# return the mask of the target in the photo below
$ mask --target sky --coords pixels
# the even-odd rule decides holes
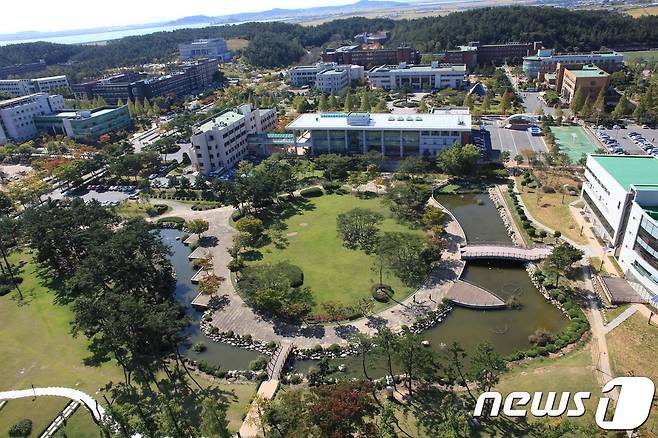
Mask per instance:
[[[260,11],[276,8],[300,8],[353,3],[357,0],[250,0],[246,1],[226,0],[136,0],[67,0],[63,1],[43,0],[31,0],[28,7],[2,7],[2,26],[0,33],[11,33],[23,31],[57,31],[156,22],[174,19],[192,15],[207,15],[211,16]]]

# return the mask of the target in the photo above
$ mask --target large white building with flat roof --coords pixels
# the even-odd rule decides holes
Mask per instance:
[[[412,65],[404,63],[397,65],[386,65],[375,67],[369,71],[367,75],[369,80],[373,87],[380,88],[387,90],[408,86],[414,90],[434,90],[446,88],[460,89],[463,85],[466,72],[466,64],[441,64],[435,61],[430,65]]]
[[[294,67],[289,70],[289,74],[292,85],[297,87],[308,86],[317,88],[320,92],[328,94],[337,94],[345,88],[349,87],[353,81],[363,80],[365,75],[365,70],[363,66],[355,65],[339,65],[332,62],[326,63],[320,62],[311,66],[300,66]]]
[[[614,252],[628,282],[639,295],[648,301],[658,300],[658,158],[650,156],[622,156],[593,154],[588,156],[585,168],[585,180],[581,195],[585,205],[584,210],[593,230]]]
[[[471,124],[471,116],[468,110],[446,110],[433,114],[397,115],[386,113],[364,113],[360,112],[342,113],[323,113],[303,114],[287,125],[287,129],[308,138],[306,144],[313,156],[327,153],[348,154],[358,154],[376,151],[388,157],[422,156],[433,157],[440,151],[449,147],[456,143],[465,144],[470,140]]]
[[[4,144],[11,141],[18,142],[22,142],[36,136],[38,131],[34,120],[36,116],[41,116],[55,113],[63,110],[65,107],[64,98],[60,95],[49,95],[45,93],[37,93],[31,95],[14,98],[8,100],[0,101],[0,144]]]
[[[276,109],[253,109],[250,104],[246,104],[234,109],[225,111],[195,126],[191,137],[190,156],[193,165],[201,174],[210,175],[233,167],[244,158],[248,151],[248,135],[267,132],[275,128],[277,122]]]
[[[216,59],[222,62],[227,62],[231,60],[231,53],[227,46],[226,41],[222,38],[211,38],[209,39],[198,39],[189,43],[179,44],[179,52],[181,61],[185,61],[193,59],[206,58]]]
[[[55,76],[31,79],[6,79],[0,80],[0,93],[7,93],[14,97],[25,96],[40,92],[47,93],[53,90],[69,87],[69,83],[67,78],[64,74],[59,76]]]

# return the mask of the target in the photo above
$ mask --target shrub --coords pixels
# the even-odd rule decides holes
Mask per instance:
[[[302,381],[302,379],[300,375],[298,374],[293,374],[291,377],[290,382],[291,384],[296,385],[301,383]]]
[[[316,344],[312,349],[311,351],[314,353],[321,353],[323,351],[323,347],[319,344]]]
[[[301,196],[304,197],[318,197],[323,195],[323,190],[319,187],[309,187],[311,188],[304,189],[300,191]]]
[[[341,185],[340,183],[333,181],[327,181],[322,184],[323,189],[328,193],[332,193],[337,190],[340,189]]]
[[[555,188],[554,188],[550,186],[542,186],[542,191],[545,193],[554,193],[556,192]]]
[[[383,303],[388,302],[390,298],[393,293],[393,289],[389,285],[376,283],[372,286],[371,291],[372,295],[375,300]]]
[[[334,343],[329,346],[328,351],[334,354],[339,354],[341,351],[341,347],[337,344]]]
[[[185,219],[175,216],[171,216],[169,217],[161,218],[157,220],[157,223],[166,224],[170,223],[178,225],[182,225],[181,226],[185,224]]]
[[[540,328],[528,337],[530,343],[536,346],[546,346],[551,343],[555,340],[555,336],[550,332],[544,329]]]
[[[9,436],[14,437],[25,437],[29,436],[32,432],[33,424],[31,419],[25,418],[18,421],[18,422],[11,426],[8,432]]]
[[[286,261],[282,261],[276,265],[279,271],[283,273],[290,281],[290,286],[294,288],[302,285],[304,280],[303,272],[301,268]]]
[[[249,363],[249,369],[253,371],[258,371],[263,370],[267,367],[268,359],[264,356],[259,356],[259,357],[253,360]]]
[[[235,222],[236,221],[240,219],[240,218],[245,214],[241,213],[238,209],[231,214],[231,220]]]
[[[197,342],[192,346],[192,350],[197,353],[201,353],[207,350],[207,347],[204,342]]]
[[[559,293],[557,297],[558,302],[563,303],[566,301],[566,297],[563,293]]]

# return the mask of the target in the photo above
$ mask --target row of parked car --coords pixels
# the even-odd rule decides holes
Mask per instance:
[[[130,186],[116,185],[112,186],[102,185],[89,185],[87,190],[93,190],[98,192],[111,191],[118,191],[127,193],[132,192],[136,190],[136,186]]]
[[[654,156],[658,156],[658,147],[654,146],[654,144],[646,140],[640,133],[636,132],[630,132],[628,135],[634,143],[646,152]]]
[[[623,155],[627,153],[621,146],[616,139],[611,138],[609,135],[602,131],[595,130],[597,136],[605,146],[610,153]]]
[[[482,127],[480,133],[481,134],[474,134],[472,137],[475,145],[480,153],[480,158],[484,159],[488,158],[488,154],[486,146],[485,133],[486,131],[484,127]]]

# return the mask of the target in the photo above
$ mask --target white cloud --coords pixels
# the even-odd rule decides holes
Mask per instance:
[[[155,22],[179,18],[192,15],[207,15],[211,16],[267,10],[273,8],[296,8],[353,3],[357,0],[251,0],[247,2],[228,0],[109,0],[100,1],[88,0],[68,0],[59,2],[50,0],[31,0],[27,6],[10,7],[2,5],[2,27],[0,33],[8,33],[33,30],[42,31],[67,30]]]

